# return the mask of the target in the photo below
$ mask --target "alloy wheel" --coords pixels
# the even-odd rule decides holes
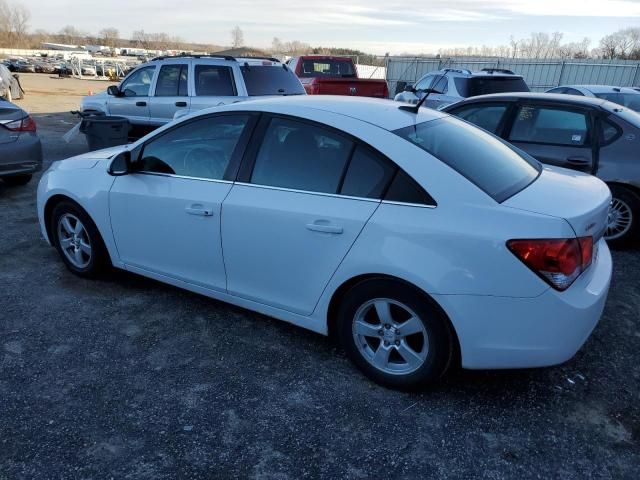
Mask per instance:
[[[357,311],[354,317],[352,328],[352,332],[357,348],[364,358],[374,367],[387,374],[404,375],[414,372],[420,368],[426,360],[429,352],[429,339],[427,331],[419,316],[406,305],[395,300],[384,298],[377,298],[366,302]]]
[[[615,240],[625,235],[630,230],[633,219],[633,214],[629,205],[625,202],[617,198],[613,198],[610,208],[607,220],[607,226],[605,234],[605,238],[608,240]]]
[[[92,248],[90,239],[86,229],[78,217],[70,213],[66,213],[59,217],[57,229],[59,243],[62,251],[69,262],[75,267],[79,269],[83,269],[87,267],[91,260],[92,252]]]

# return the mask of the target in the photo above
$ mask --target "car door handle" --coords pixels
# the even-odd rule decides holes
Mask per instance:
[[[147,106],[147,102],[143,101],[139,101],[134,105],[141,107]]]
[[[186,213],[191,215],[202,216],[213,216],[213,208],[207,208],[200,204],[193,204],[185,208]]]
[[[175,106],[178,107],[185,107],[187,106],[187,102],[183,101],[177,101],[176,103],[175,101]]]
[[[575,157],[569,157],[566,159],[569,164],[576,166],[587,166],[591,163],[589,159],[585,157],[577,156]]]
[[[319,220],[312,223],[305,225],[308,230],[326,233],[335,234],[342,234],[344,229],[340,226],[333,224],[331,224],[327,221]]]

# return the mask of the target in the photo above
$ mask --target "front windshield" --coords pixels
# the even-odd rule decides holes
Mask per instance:
[[[394,133],[424,150],[451,167],[484,191],[498,202],[502,202],[523,189],[536,179],[540,171],[540,166],[537,161],[510,146],[497,137],[471,124],[452,117],[447,117],[413,125],[394,131]]]
[[[609,93],[595,93],[596,97],[610,101],[617,104],[622,105],[633,110],[637,112],[640,111],[640,92],[636,93],[607,92]]]

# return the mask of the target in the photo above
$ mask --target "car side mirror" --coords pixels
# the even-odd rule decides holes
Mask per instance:
[[[113,176],[122,176],[127,174],[131,172],[131,153],[129,150],[125,150],[114,157],[108,169],[108,173]]]
[[[117,97],[122,95],[122,94],[118,86],[116,85],[112,85],[107,88],[107,93],[110,95],[115,96]]]

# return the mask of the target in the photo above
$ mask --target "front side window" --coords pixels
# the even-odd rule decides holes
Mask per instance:
[[[195,87],[197,96],[236,96],[237,94],[231,66],[209,65],[204,64],[195,66]]]
[[[124,80],[120,88],[125,97],[148,96],[155,69],[155,66],[148,66],[140,69],[132,73],[128,78]]]
[[[417,82],[414,87],[417,90],[423,90],[431,87],[436,77],[436,75],[431,74],[424,77]]]
[[[171,65],[165,65],[161,67],[156,84],[155,96],[187,96],[188,74],[188,65],[183,65],[173,64]]]
[[[155,138],[145,145],[140,159],[136,169],[144,172],[169,174],[206,179],[223,179],[225,173],[241,135],[249,119],[249,115],[224,115],[206,118],[186,123]]]
[[[476,125],[492,133],[496,133],[503,117],[508,108],[508,104],[483,104],[485,105],[472,104],[454,110],[450,113],[460,118]]]
[[[314,192],[337,193],[342,176],[352,151],[353,143],[349,139],[331,131],[315,125],[282,118],[273,118],[266,131],[263,142],[258,152],[251,178],[251,183]]]
[[[507,144],[494,136],[453,117],[446,117],[413,125],[394,131],[394,133],[432,155],[458,172],[488,194],[498,202],[504,201],[527,186],[537,178],[541,167],[535,160],[524,157]]]
[[[279,65],[274,66],[256,65],[250,65],[246,64],[241,67],[241,71],[246,87],[249,96],[286,95],[303,95],[306,93],[297,76],[287,67]]]
[[[510,141],[519,142],[538,143],[559,145],[582,146],[588,144],[588,116],[585,112],[540,106],[541,107],[528,105],[520,107],[509,136]]]

